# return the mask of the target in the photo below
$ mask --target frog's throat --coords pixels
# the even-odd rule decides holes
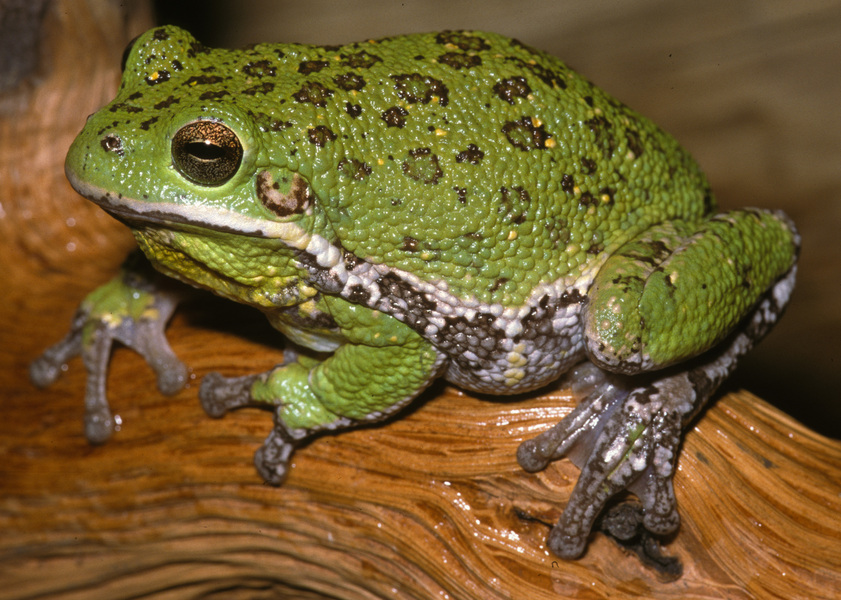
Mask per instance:
[[[98,205],[114,217],[130,226],[134,223],[148,223],[160,226],[165,225],[194,227],[252,237],[281,240],[291,248],[305,251],[312,241],[312,236],[296,223],[266,220],[240,214],[230,210],[204,205],[185,205],[169,203],[141,201],[105,190],[78,178],[73,171],[68,169],[66,175],[73,188],[80,194]]]

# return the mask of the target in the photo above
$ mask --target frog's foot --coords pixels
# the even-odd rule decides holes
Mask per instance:
[[[290,379],[303,379],[306,375],[305,369],[295,361],[297,355],[286,350],[285,356],[286,361],[274,369],[265,373],[228,378],[214,372],[205,376],[202,382],[199,395],[202,406],[208,415],[215,418],[221,417],[229,411],[247,407],[269,408],[275,410],[275,423],[274,428],[254,455],[254,464],[259,474],[267,484],[277,486],[282,485],[288,475],[290,460],[296,448],[320,431],[348,427],[354,424],[352,420],[331,415],[324,417],[327,423],[308,427],[290,428],[283,420],[284,409],[296,403],[282,400],[277,388],[273,388],[272,375],[278,373],[283,373],[286,366],[291,373]],[[285,388],[291,398],[295,388]]]
[[[444,358],[427,342],[397,322],[380,319],[377,312],[360,311],[373,327],[381,327],[370,337],[372,341],[385,339],[391,342],[381,346],[349,342],[341,344],[334,353],[326,357],[317,352],[284,352],[284,363],[263,374],[233,378],[225,378],[217,374],[208,375],[202,383],[200,397],[205,410],[212,416],[220,416],[229,410],[249,406],[260,406],[274,410],[274,429],[254,456],[257,470],[267,483],[279,486],[287,476],[291,457],[295,449],[319,433],[350,428],[361,424],[379,421],[400,410],[433,380],[444,363]],[[398,323],[400,330],[408,334],[408,340],[383,328],[382,321],[387,327]]]
[[[695,394],[685,374],[660,378],[643,387],[631,387],[627,378],[611,375],[586,362],[571,374],[576,379],[574,390],[588,394],[570,415],[553,428],[519,446],[518,457],[521,466],[528,471],[538,471],[566,454],[582,471],[563,514],[549,535],[548,544],[551,550],[562,558],[576,558],[583,553],[593,524],[611,497],[626,488],[636,494],[642,502],[642,523],[646,531],[656,535],[669,534],[677,529],[679,521],[672,485],[674,463],[678,452],[683,421],[692,409]]]
[[[256,405],[251,396],[251,387],[261,375],[250,375],[228,378],[216,372],[210,372],[203,378],[199,392],[199,398],[203,409],[210,417],[219,418],[223,416],[228,412],[235,409]]]
[[[199,397],[203,408],[208,415],[215,418],[221,417],[229,411],[245,407],[259,406],[263,404],[253,399],[252,388],[256,382],[265,380],[267,374],[248,375],[239,377],[225,377],[213,371],[203,378],[199,393]],[[295,442],[282,426],[276,426],[266,439],[261,447],[254,454],[254,464],[259,474],[264,480],[272,485],[281,485],[288,474],[289,462],[296,446]]]
[[[642,563],[656,570],[660,576],[667,580],[673,580],[680,577],[683,571],[682,563],[678,557],[665,555],[662,550],[658,537],[646,530],[643,523],[644,517],[642,505],[630,498],[621,502],[611,505],[596,522],[596,527],[602,532],[627,551],[634,553]]]
[[[215,418],[220,418],[230,411],[245,407],[266,407],[265,400],[258,401],[253,399],[251,390],[254,384],[259,381],[265,383],[270,373],[255,374],[238,377],[226,377],[217,372],[210,372],[203,378],[199,392],[199,397],[202,407],[208,416]],[[276,367],[280,367],[296,362],[299,356],[298,352],[292,347],[286,347],[284,351],[283,361]]]
[[[117,341],[139,353],[156,373],[158,387],[163,394],[171,395],[182,389],[187,380],[187,368],[175,355],[167,342],[164,331],[167,323],[182,296],[178,293],[167,291],[150,292],[124,273],[87,297],[73,318],[70,331],[63,340],[48,349],[30,365],[30,378],[35,385],[42,387],[50,386],[64,371],[66,362],[76,356],[81,355],[87,371],[85,399],[85,436],[91,443],[98,444],[107,441],[114,431],[115,423],[106,395],[106,379],[113,343]]]

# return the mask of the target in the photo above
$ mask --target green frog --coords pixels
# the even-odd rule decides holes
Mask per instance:
[[[719,213],[707,181],[695,162],[672,137],[550,56],[499,34],[465,31],[400,36],[339,46],[260,44],[241,50],[210,49],[179,28],[165,25],[144,33],[127,49],[118,97],[91,117],[67,154],[66,174],[75,189],[132,229],[141,253],[131,256],[118,276],[83,300],[68,336],[32,364],[32,380],[43,387],[57,378],[65,361],[81,353],[88,371],[85,432],[91,443],[103,443],[115,430],[104,387],[111,345],[116,340],[140,352],[155,370],[163,393],[183,388],[187,371],[168,346],[163,329],[181,297],[158,273],[261,310],[290,343],[284,362],[267,372],[243,377],[205,376],[198,396],[212,417],[246,405],[274,410],[274,426],[254,459],[260,476],[273,485],[284,482],[294,449],[313,435],[379,421],[398,412],[439,376],[473,393],[511,395],[537,390],[566,374],[578,399],[577,408],[557,425],[519,446],[518,462],[531,472],[567,455],[582,469],[580,477],[546,544],[559,557],[578,558],[608,500],[627,488],[639,498],[638,515],[647,533],[662,537],[680,525],[672,484],[682,431],[749,350],[765,335],[782,314],[794,286],[799,235],[785,214],[758,208]]]

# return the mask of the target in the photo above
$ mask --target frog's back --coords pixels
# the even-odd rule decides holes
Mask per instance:
[[[301,174],[308,181],[331,229],[329,236],[359,258],[397,268],[430,282],[443,282],[459,296],[473,296],[479,301],[518,305],[541,283],[576,276],[628,236],[655,222],[677,218],[696,219],[713,208],[705,179],[689,156],[670,137],[575,73],[558,60],[500,35],[475,32],[446,32],[395,37],[335,47],[263,44],[243,51],[202,50],[196,54],[201,73],[177,74],[192,79],[193,92],[213,101],[214,93],[254,114],[270,162]]]

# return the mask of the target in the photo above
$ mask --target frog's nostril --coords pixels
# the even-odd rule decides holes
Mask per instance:
[[[108,134],[102,138],[101,143],[102,148],[107,152],[113,152],[121,156],[125,155],[121,138],[114,134]]]

